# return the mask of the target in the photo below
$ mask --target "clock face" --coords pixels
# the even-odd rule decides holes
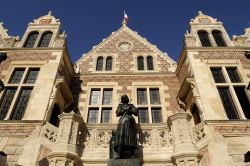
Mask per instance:
[[[132,46],[133,47],[131,43],[126,41],[122,41],[124,42],[120,42],[117,46],[117,49],[123,52],[126,52],[132,50]]]

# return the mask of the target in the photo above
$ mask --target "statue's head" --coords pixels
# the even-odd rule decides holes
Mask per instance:
[[[129,103],[129,99],[127,95],[125,94],[121,96],[121,102],[127,104]]]

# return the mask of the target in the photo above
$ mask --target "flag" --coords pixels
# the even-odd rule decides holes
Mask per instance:
[[[127,14],[126,13],[124,9],[124,19],[126,22],[127,23],[129,19]]]

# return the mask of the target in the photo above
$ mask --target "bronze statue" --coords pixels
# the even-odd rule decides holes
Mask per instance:
[[[127,95],[122,95],[121,100],[121,105],[120,103],[116,111],[116,113],[117,117],[121,116],[119,120],[115,137],[114,148],[114,149],[117,154],[116,159],[121,159],[124,157],[122,152],[127,151],[131,152],[130,153],[131,158],[134,158],[134,154],[135,150],[137,147],[137,126],[135,120],[132,115],[138,116],[138,110],[133,104],[129,104],[129,99]]]

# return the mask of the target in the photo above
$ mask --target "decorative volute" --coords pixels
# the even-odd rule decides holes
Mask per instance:
[[[250,27],[249,27],[245,29],[245,34],[237,36],[235,35],[233,35],[233,39],[232,40],[236,46],[249,46],[250,44]]]

